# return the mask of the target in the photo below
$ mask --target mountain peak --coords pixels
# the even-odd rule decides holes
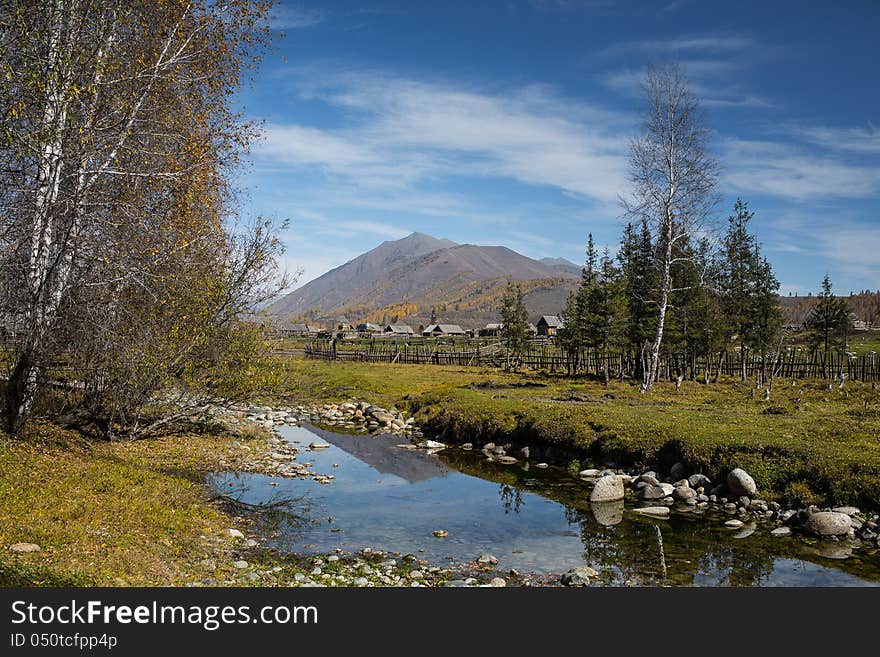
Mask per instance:
[[[433,244],[439,245],[436,248],[447,248],[458,244],[445,238],[438,238],[422,232],[414,231],[405,237],[395,241],[398,243],[410,243]]]
[[[394,309],[388,316],[406,316],[436,306],[443,306],[448,320],[465,319],[466,308],[470,308],[484,319],[483,315],[494,318],[496,289],[510,279],[522,281],[545,281],[545,289],[551,280],[570,279],[576,281],[579,272],[569,272],[524,256],[506,247],[460,244],[416,231],[404,238],[386,242],[299,288],[271,306],[269,311],[280,316],[318,318],[354,313],[361,317],[369,317],[384,308],[394,306],[405,308],[404,314]],[[557,302],[545,307],[543,303],[539,309],[544,314],[557,311]],[[561,297],[567,296],[567,289],[563,284]],[[477,321],[475,315],[467,321]]]

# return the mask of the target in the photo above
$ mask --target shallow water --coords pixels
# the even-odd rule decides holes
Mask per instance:
[[[605,583],[735,586],[847,586],[880,585],[880,552],[862,547],[841,560],[842,545],[799,536],[777,538],[769,536],[769,527],[759,524],[748,537],[722,526],[728,516],[675,511],[669,520],[648,519],[617,508],[592,508],[588,502],[589,489],[578,478],[559,468],[538,469],[523,462],[506,466],[486,461],[481,453],[449,448],[435,455],[395,447],[406,439],[398,437],[339,434],[313,427],[285,427],[280,434],[305,449],[296,460],[310,463],[314,472],[336,476],[332,484],[237,473],[220,473],[210,479],[216,488],[252,504],[297,497],[297,518],[282,519],[266,544],[279,549],[304,553],[323,553],[339,548],[349,553],[367,547],[415,554],[434,563],[473,561],[480,553],[491,553],[500,560],[499,569],[515,568],[524,572],[557,573],[585,563],[602,572]],[[308,451],[305,447],[318,437],[331,444],[329,449]],[[447,538],[435,538],[431,532],[440,529],[450,532]]]

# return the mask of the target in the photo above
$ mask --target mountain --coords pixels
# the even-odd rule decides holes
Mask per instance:
[[[559,271],[577,276],[581,276],[582,272],[582,267],[564,258],[543,258],[539,261]]]
[[[540,261],[525,256],[506,247],[458,244],[419,233],[415,233],[403,239],[387,242],[314,280],[287,295],[268,308],[268,313],[284,320],[305,320],[320,324],[331,324],[338,316],[346,316],[351,322],[370,321],[379,323],[395,321],[426,325],[434,308],[442,321],[475,328],[497,320],[499,302],[509,279],[522,283],[527,308],[532,316],[558,313],[563,307],[569,291],[577,284],[580,269],[572,263],[559,259]]]
[[[330,310],[350,303],[352,299],[363,299],[368,289],[394,269],[427,254],[455,246],[455,242],[416,232],[403,239],[384,242],[372,250],[326,273],[284,297],[270,306],[267,312],[278,315],[304,316],[313,310]]]

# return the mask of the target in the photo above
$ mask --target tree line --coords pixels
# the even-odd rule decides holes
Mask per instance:
[[[698,102],[677,65],[649,72],[644,85],[646,103],[642,133],[631,142],[629,164],[630,194],[621,200],[627,220],[616,257],[607,248],[599,255],[590,233],[579,288],[570,294],[562,316],[564,323],[556,341],[567,355],[570,369],[577,372],[582,353],[630,352],[638,354],[637,374],[643,391],[648,392],[657,379],[661,355],[673,353],[701,357],[722,351],[734,341],[742,351],[742,376],[745,380],[748,355],[773,356],[783,348],[783,323],[778,297],[780,284],[749,225],[755,214],[742,199],[736,200],[724,231],[714,227],[712,219],[719,200],[716,191],[719,166],[707,149],[708,134]],[[832,349],[843,348],[853,319],[845,301],[833,295],[830,279],[826,275],[820,300],[808,319],[812,347],[824,354],[826,362]],[[521,343],[521,328],[506,325],[522,295],[511,285],[502,308],[508,351],[515,351]],[[611,373],[605,368],[606,382]]]

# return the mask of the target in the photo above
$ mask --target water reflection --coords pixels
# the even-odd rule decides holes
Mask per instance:
[[[466,562],[487,551],[500,558],[501,567],[540,572],[561,572],[585,563],[600,571],[605,583],[722,586],[793,585],[859,585],[880,582],[880,556],[865,549],[846,552],[844,544],[810,544],[799,538],[776,539],[760,526],[750,536],[724,528],[722,518],[710,518],[696,513],[674,514],[666,521],[628,513],[622,503],[590,505],[584,482],[560,469],[524,469],[521,463],[506,466],[486,461],[481,453],[450,449],[435,455],[398,448],[399,438],[344,435],[317,429],[290,428],[286,437],[306,445],[317,436],[330,443],[332,448],[303,454],[298,460],[311,462],[317,472],[334,472],[337,480],[325,487],[312,481],[274,479],[257,475],[217,475],[213,480],[218,489],[227,491],[230,479],[245,488],[241,500],[253,504],[279,496],[303,496],[311,506],[309,522],[281,523],[274,544],[282,550],[326,552],[338,547],[348,552],[370,547],[417,554],[439,563],[449,558]],[[449,538],[437,539],[431,533],[438,528],[449,532]]]

